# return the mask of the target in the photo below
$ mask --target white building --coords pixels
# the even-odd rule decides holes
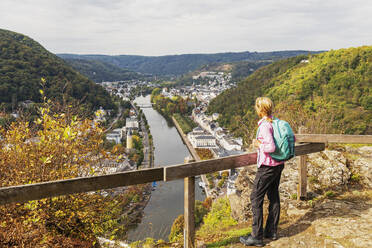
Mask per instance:
[[[196,134],[201,135],[205,134],[205,131],[199,126],[195,128],[194,128],[192,132],[192,133]]]
[[[226,136],[225,136],[220,140],[219,141],[220,145],[225,149],[229,151],[236,150],[241,150],[242,145],[241,145],[234,140],[233,138]]]
[[[126,118],[126,129],[137,129],[139,128],[139,124],[136,118]]]
[[[190,135],[190,142],[194,148],[209,148],[209,149],[213,148],[217,148],[216,139],[211,135]]]
[[[109,133],[115,133],[119,135],[121,139],[122,137],[123,139],[123,135],[124,137],[126,133],[126,128],[124,127],[120,128],[117,128],[113,130]]]
[[[106,139],[109,141],[113,141],[117,144],[121,143],[121,138],[119,133],[115,133],[111,132],[113,133],[109,133],[106,135]]]
[[[188,133],[187,136],[194,148],[217,148],[216,140],[213,136],[206,132],[200,127],[199,126],[195,128],[194,128],[192,132]]]

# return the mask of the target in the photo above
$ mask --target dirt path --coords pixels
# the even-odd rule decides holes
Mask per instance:
[[[326,199],[309,210],[303,215],[296,216],[296,212],[288,211],[288,218],[295,218],[294,222],[290,221],[288,225],[279,231],[281,238],[278,240],[269,244],[269,247],[367,247],[372,247],[372,191],[367,191],[363,192],[357,191],[351,191],[333,199]]]
[[[362,191],[354,190],[332,198],[316,203],[314,207],[306,209],[301,209],[293,207],[282,211],[284,216],[281,220],[279,232],[279,239],[275,241],[265,240],[265,247],[278,247],[295,248],[299,247],[310,248],[353,248],[360,247],[367,248],[372,247],[372,190],[366,190]],[[247,247],[239,243],[233,243],[224,247]]]

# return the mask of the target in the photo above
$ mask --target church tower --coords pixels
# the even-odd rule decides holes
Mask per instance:
[[[127,140],[126,145],[127,143],[127,149],[133,149],[133,143],[132,132],[130,128],[127,133]]]

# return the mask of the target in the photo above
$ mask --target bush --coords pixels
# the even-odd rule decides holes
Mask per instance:
[[[350,180],[353,182],[359,182],[361,178],[360,179],[360,174],[355,173],[357,174],[352,174]]]
[[[203,203],[204,207],[208,209],[209,211],[211,207],[213,202],[212,199],[213,198],[208,197],[206,198],[205,199]]]
[[[107,153],[103,148],[103,130],[99,127],[92,125],[91,121],[81,119],[68,113],[57,113],[52,110],[49,101],[44,107],[40,109],[40,117],[36,119],[33,125],[27,122],[19,121],[13,123],[7,130],[0,128],[0,147],[8,146],[15,149],[0,149],[0,187],[57,180],[91,175],[95,173],[92,165],[97,164],[97,153],[108,159],[116,159],[117,155],[113,153]],[[0,232],[0,247],[14,246],[37,247],[68,247],[77,246],[92,247],[95,242],[97,236],[112,237],[123,235],[126,227],[120,222],[123,209],[125,209],[127,201],[126,195],[122,194],[112,197],[105,197],[100,194],[89,194],[81,193],[43,199],[22,204],[11,204],[0,206],[1,219]],[[37,142],[32,141],[34,137],[39,137]],[[143,190],[138,188],[139,193]]]
[[[220,198],[215,202],[213,204],[211,210],[204,218],[203,221],[204,223],[201,228],[201,232],[206,231],[213,229],[220,229],[228,227],[237,224],[237,223],[231,216],[231,210],[229,200],[226,198]]]
[[[332,191],[327,191],[326,193],[325,191],[325,196],[329,198],[331,198],[335,196],[335,193]]]
[[[221,174],[221,175],[223,178],[227,178],[229,176],[229,172],[227,171],[223,171]]]
[[[211,190],[214,186],[214,178],[212,174],[206,174],[206,177],[208,181],[209,187]]]
[[[206,160],[211,159],[213,158],[213,154],[212,153],[209,149],[197,148],[195,149],[197,153],[201,160]]]
[[[204,217],[208,212],[208,207],[207,209],[203,203],[203,202],[197,200],[195,203],[195,226],[198,227],[201,223]]]
[[[225,183],[226,179],[224,178],[222,178],[218,183],[217,187],[218,186],[220,188],[222,188]]]
[[[172,225],[171,230],[171,231],[168,237],[170,242],[176,242],[182,239],[183,235],[184,225],[184,215],[179,215],[175,220]]]

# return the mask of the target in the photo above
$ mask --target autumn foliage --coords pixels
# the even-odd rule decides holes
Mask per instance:
[[[213,158],[213,154],[212,153],[209,149],[201,148],[197,148],[195,149],[201,160],[206,160],[211,159]]]
[[[49,100],[40,111],[39,118],[33,123],[22,121],[13,122],[7,129],[0,129],[0,187],[34,183],[83,176],[95,175],[97,170],[102,168],[102,163],[108,159],[119,159],[115,153],[107,153],[103,148],[103,130],[90,120],[84,120],[69,113],[68,107],[62,112],[57,113],[52,110],[52,104]],[[15,203],[0,206],[0,247],[93,247],[96,243],[96,237],[101,236],[113,238],[124,233],[129,220],[128,216],[122,213],[125,206],[132,202],[138,202],[143,190],[143,186],[134,186],[127,189],[125,194],[119,194],[105,197],[99,193],[87,193],[56,197],[28,202],[23,204]]]

